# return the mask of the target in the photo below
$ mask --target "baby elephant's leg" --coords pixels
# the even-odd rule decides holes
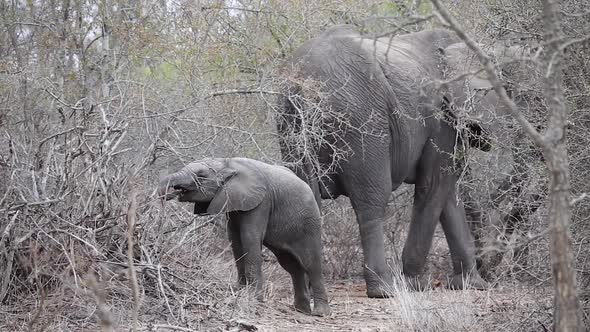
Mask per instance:
[[[293,250],[299,258],[303,267],[307,273],[311,286],[313,292],[314,306],[312,314],[318,316],[324,316],[329,315],[331,311],[328,302],[328,297],[325,286],[325,283],[322,271],[322,246],[319,232],[312,237],[302,240],[295,244]]]
[[[310,299],[309,295],[308,280],[305,271],[299,262],[289,252],[276,249],[271,249],[275,254],[280,264],[291,276],[293,284],[294,294],[294,306],[296,310],[309,314],[311,314]]]
[[[246,285],[245,268],[244,264],[245,254],[242,244],[240,236],[239,227],[239,222],[229,220],[228,227],[229,239],[231,243],[232,249],[233,254],[237,269],[238,277],[238,285],[241,286]]]
[[[261,247],[262,243],[259,232],[250,232],[242,226],[240,232],[240,237],[244,254],[243,260],[245,281],[246,280],[246,284],[255,286],[256,292],[256,296],[259,300],[263,300],[263,288],[262,265]]]
[[[244,276],[248,285],[255,286],[256,292],[256,296],[259,300],[263,300],[262,254],[261,256],[262,242],[262,238],[266,228],[268,220],[268,211],[261,209],[255,209],[247,212],[240,211],[229,214],[230,221],[239,223],[239,231],[243,252],[243,256]]]

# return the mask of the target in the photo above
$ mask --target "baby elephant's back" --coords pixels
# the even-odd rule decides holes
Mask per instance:
[[[298,177],[296,174],[286,167],[266,164],[271,170],[269,173],[273,180],[272,182],[277,184],[276,188],[273,188],[278,196],[289,201],[297,201],[305,205],[310,205],[316,208],[311,210],[317,210],[319,216],[319,209],[317,206],[313,192],[307,183]]]
[[[290,234],[301,233],[306,233],[310,231],[316,232],[321,225],[319,209],[312,191],[308,184],[301,179],[294,173],[285,167],[267,164],[261,162],[259,166],[266,176],[268,180],[272,197],[272,202],[269,231],[276,226]]]

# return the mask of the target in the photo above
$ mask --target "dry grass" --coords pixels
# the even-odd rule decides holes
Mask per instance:
[[[431,292],[415,292],[410,289],[398,268],[394,272],[394,279],[393,290],[396,296],[392,301],[392,305],[398,308],[400,325],[414,331],[453,331],[472,330],[478,326],[474,311],[473,299],[469,292],[452,292],[439,290]]]

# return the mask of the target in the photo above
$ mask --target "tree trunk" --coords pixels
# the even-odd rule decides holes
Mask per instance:
[[[560,23],[560,9],[558,0],[543,0],[543,17],[545,35],[544,80],[544,95],[549,116],[546,134],[541,135],[524,116],[515,103],[508,95],[497,74],[496,69],[486,54],[462,29],[457,21],[442,4],[440,0],[430,0],[443,19],[476,54],[484,67],[492,84],[501,101],[527,134],[538,146],[542,147],[549,172],[550,181],[549,188],[549,211],[550,249],[554,286],[554,331],[584,331],[581,317],[580,304],[577,293],[576,277],[574,267],[574,259],[571,247],[570,220],[571,216],[569,170],[566,136],[567,114],[563,89],[563,75],[562,71],[563,51],[566,45]]]
[[[580,305],[577,293],[576,278],[574,266],[574,259],[571,247],[570,220],[571,216],[569,166],[565,132],[567,123],[567,112],[563,90],[563,76],[561,63],[563,59],[561,46],[563,42],[563,34],[561,30],[559,18],[559,4],[554,0],[545,0],[543,4],[543,12],[547,46],[544,64],[546,69],[544,82],[545,98],[549,112],[549,122],[547,131],[544,136],[546,145],[544,150],[548,168],[550,172],[549,197],[549,208],[550,248],[554,287],[554,331],[584,331],[580,313]]]

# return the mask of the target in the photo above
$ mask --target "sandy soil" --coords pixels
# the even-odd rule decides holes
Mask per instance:
[[[328,317],[314,317],[295,312],[292,307],[290,290],[286,289],[273,299],[259,305],[255,312],[233,320],[230,325],[219,329],[229,331],[389,331],[476,331],[480,330],[501,331],[542,331],[550,326],[543,323],[551,312],[550,294],[545,290],[536,294],[515,288],[498,288],[488,291],[451,291],[440,289],[422,293],[414,293],[402,292],[398,297],[390,299],[370,299],[366,297],[364,284],[360,281],[355,282],[338,282],[329,286],[332,314]]]
[[[487,291],[451,291],[441,288],[426,292],[397,291],[395,297],[388,299],[370,299],[366,297],[363,280],[330,282],[328,286],[332,314],[327,317],[315,317],[296,312],[293,308],[291,284],[284,272],[270,275],[267,286],[268,296],[264,302],[260,303],[251,297],[237,294],[230,294],[219,300],[220,306],[213,305],[203,306],[188,299],[182,309],[174,307],[174,316],[160,303],[144,302],[139,320],[140,331],[297,331],[446,331],[547,331],[551,329],[552,302],[551,289],[512,284],[505,284]],[[90,302],[65,294],[57,295],[46,298],[44,306],[47,314],[33,325],[39,330],[52,331],[100,331],[96,309]],[[29,324],[34,315],[35,301],[17,306],[0,306],[0,331],[14,331],[31,330]],[[130,315],[131,302],[110,309],[115,322],[114,331],[130,331]],[[67,302],[66,298],[77,300]]]

